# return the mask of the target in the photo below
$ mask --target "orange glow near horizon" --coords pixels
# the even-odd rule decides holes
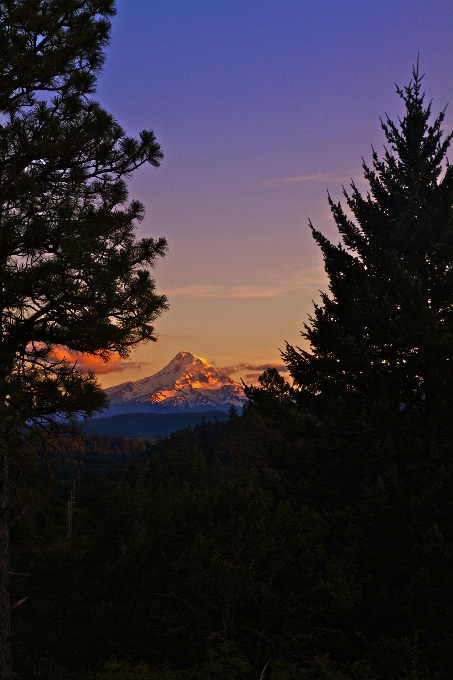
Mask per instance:
[[[52,358],[58,361],[65,361],[71,364],[77,364],[77,368],[83,371],[90,371],[96,374],[102,374],[121,371],[124,368],[120,365],[122,360],[119,354],[111,352],[107,361],[96,355],[78,352],[61,347],[55,347],[52,351]]]

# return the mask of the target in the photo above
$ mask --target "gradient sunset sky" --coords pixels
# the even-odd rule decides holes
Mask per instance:
[[[104,387],[154,374],[183,349],[208,359],[220,367],[244,365],[233,377],[252,375],[255,367],[271,362],[281,363],[279,352],[285,341],[301,345],[300,331],[321,289],[327,290],[321,256],[308,230],[308,219],[337,242],[326,199],[327,189],[335,200],[352,177],[366,191],[361,175],[361,156],[370,161],[372,144],[379,152],[384,142],[378,117],[387,113],[394,118],[403,111],[394,84],[405,85],[410,80],[411,67],[420,52],[420,68],[425,74],[425,89],[435,114],[449,102],[444,129],[448,132],[453,126],[453,2],[442,0],[119,0],[105,69],[99,81],[97,97],[131,135],[151,127],[166,154],[160,169],[142,168],[130,182],[130,196],[144,202],[148,214],[138,234],[167,237],[170,254],[155,267],[157,289],[168,296],[171,307],[156,323],[159,339],[134,352],[128,360],[103,367],[99,378]]]

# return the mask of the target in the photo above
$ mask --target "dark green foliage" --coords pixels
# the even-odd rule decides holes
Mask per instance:
[[[329,424],[320,440],[299,420],[299,439],[276,429],[278,425],[249,406],[244,416],[217,425],[209,423],[187,431],[190,447],[180,434],[162,442],[159,449],[119,478],[113,461],[112,475],[82,479],[82,499],[76,508],[73,553],[66,553],[65,499],[52,492],[47,502],[44,491],[14,533],[14,570],[31,572],[28,581],[18,585],[17,596],[30,595],[30,601],[16,613],[16,659],[26,678],[45,650],[61,667],[80,674],[116,654],[119,661],[97,671],[101,678],[129,673],[132,678],[202,678],[213,657],[218,661],[220,677],[228,677],[224,643],[233,659],[243,659],[243,679],[257,677],[270,658],[266,673],[271,680],[396,680],[410,676],[420,680],[434,670],[447,679],[451,662],[450,581],[451,577],[451,473],[439,470],[438,481],[421,485],[416,470],[407,482],[392,468],[364,485],[360,494],[345,503],[345,476],[326,459],[316,460],[329,440]],[[224,466],[212,455],[209,464],[195,447],[197,438],[237,462]],[[260,431],[261,463],[254,463],[247,452]],[[84,446],[88,454],[90,444],[108,452],[108,439],[85,437]],[[121,440],[112,440],[110,450],[120,452]],[[244,458],[238,458],[240,440],[244,440]],[[207,439],[203,428],[220,430]],[[126,459],[133,440],[124,440]],[[338,454],[342,436],[339,432],[335,446]]]
[[[126,472],[131,463],[143,464],[149,454],[149,444],[143,440],[94,435],[80,435],[76,437],[61,437],[48,447],[46,453],[46,460],[50,467],[52,476],[59,481],[60,485],[66,485],[68,481],[80,476],[82,481],[88,476],[101,473],[111,478],[117,478]]]
[[[108,44],[110,29],[109,19],[115,14],[114,0],[93,0],[89,3],[78,0],[46,0],[28,0],[24,1],[11,0],[0,3],[0,41],[2,46],[0,54],[0,111],[10,114],[25,106],[33,106],[37,100],[37,93],[63,92],[66,97],[92,93],[95,85],[95,76],[104,63],[103,49]]]
[[[19,532],[14,535],[14,570],[30,569],[30,579],[19,587],[31,597],[26,607],[16,613],[17,661],[24,674],[37,664],[43,648],[60,665],[73,670],[95,667],[100,659],[108,659],[116,650],[126,659],[145,660],[154,670],[165,661],[188,678],[231,648],[236,664],[248,664],[250,668],[261,669],[270,658],[302,658],[318,642],[321,646],[335,644],[340,632],[326,628],[326,617],[354,605],[358,594],[354,574],[354,552],[352,542],[348,549],[324,545],[330,528],[318,512],[284,497],[276,483],[250,470],[239,472],[221,465],[218,458],[208,466],[203,456],[180,440],[176,446],[164,441],[161,453],[150,456],[145,468],[132,466],[122,479],[83,478],[80,503],[75,510],[73,552],[68,555],[65,540],[65,500],[52,492],[48,502],[36,502]]]

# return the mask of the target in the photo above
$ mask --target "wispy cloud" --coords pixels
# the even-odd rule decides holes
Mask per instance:
[[[354,178],[353,173],[349,174],[345,173],[340,174],[324,173],[317,173],[315,174],[311,174],[291,176],[284,177],[267,180],[260,182],[259,186],[277,187],[295,183],[322,182],[329,182],[348,183],[353,179],[356,184],[362,181],[367,181],[362,177]]]
[[[259,376],[260,378],[261,373],[249,373],[245,375],[246,380],[257,383],[258,381]]]
[[[112,364],[109,362],[106,363],[88,366],[86,365],[82,367],[82,370],[89,370],[96,374],[104,374],[118,372],[122,372],[125,370],[137,370],[150,364],[147,362],[124,361],[124,360],[120,363]]]
[[[300,272],[288,271],[272,275],[260,283],[249,284],[245,283],[228,285],[204,284],[191,284],[183,286],[169,287],[165,291],[169,298],[190,298],[195,299],[202,298],[206,299],[227,298],[276,298],[291,292],[306,289],[312,289],[325,284],[326,276],[319,266],[315,269],[306,269]]]
[[[242,363],[237,364],[223,367],[220,369],[228,374],[232,374],[248,370],[249,371],[259,371],[261,372],[256,374],[256,378],[264,371],[271,368],[275,368],[280,372],[288,372],[288,368],[285,364],[269,363],[260,364]],[[247,374],[246,377],[251,378],[254,374]]]
[[[107,363],[99,357],[94,355],[80,353],[66,349],[67,348],[56,347],[52,352],[53,357],[58,361],[66,361],[71,364],[77,364],[77,369],[87,372],[92,372],[96,374],[104,374],[116,372],[121,372],[127,369],[138,369],[149,364],[145,362],[124,361],[118,354],[112,353]]]
[[[250,298],[273,297],[278,295],[279,291],[273,287],[266,284],[262,287],[258,285],[246,285],[248,284],[227,286],[211,284],[195,284],[191,285],[165,289],[168,296],[198,298]]]

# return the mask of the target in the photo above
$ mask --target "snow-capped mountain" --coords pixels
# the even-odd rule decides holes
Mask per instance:
[[[241,409],[246,400],[242,386],[230,378],[226,373],[209,363],[206,359],[198,357],[189,352],[179,352],[169,364],[156,374],[136,381],[124,383],[105,389],[111,407],[102,415],[109,415],[134,412],[146,412],[163,413],[217,410],[227,411],[233,405]]]

